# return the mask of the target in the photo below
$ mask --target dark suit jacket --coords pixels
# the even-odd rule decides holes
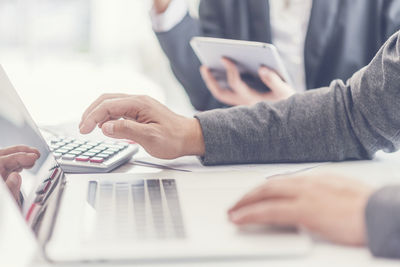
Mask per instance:
[[[306,83],[308,89],[326,86],[334,79],[346,80],[355,72],[369,62],[388,38],[400,28],[400,0],[314,0],[313,4],[308,32],[306,38],[305,51]],[[269,15],[269,5],[267,0],[201,0],[198,20],[187,15],[184,20],[168,32],[158,33],[157,36],[162,47],[169,59],[174,73],[185,89],[194,107],[199,110],[205,110],[224,106],[214,99],[206,87],[199,73],[200,63],[189,45],[190,39],[194,36],[206,36],[266,42],[272,42]]]

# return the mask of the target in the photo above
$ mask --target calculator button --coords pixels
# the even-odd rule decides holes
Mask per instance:
[[[66,154],[62,156],[62,159],[65,160],[74,160],[76,156],[77,155],[68,154]]]
[[[73,150],[84,152],[88,150],[86,148],[78,147]]]
[[[104,161],[104,159],[99,157],[94,157],[90,159],[90,162],[95,163],[103,163]]]
[[[99,153],[103,150],[97,149],[92,149],[87,152],[91,153]]]
[[[87,162],[91,159],[87,156],[79,156],[74,159],[77,161],[83,162]]]
[[[97,153],[87,152],[83,154],[83,156],[94,157],[96,154]]]
[[[54,152],[58,153],[65,154],[70,150],[64,149],[59,149]]]
[[[98,154],[97,153],[96,157],[103,158],[104,159],[108,159],[106,158],[110,157],[110,155],[102,153]]]
[[[102,152],[102,154],[106,154],[110,156],[114,155],[116,152],[111,150],[106,150]]]
[[[67,144],[64,142],[59,142],[55,144],[57,146],[62,147],[60,146],[64,146]]]
[[[77,156],[78,155],[82,154],[82,151],[73,150],[73,151],[68,152],[68,154],[75,155]]]
[[[74,148],[73,146],[67,145],[65,146],[63,146],[62,149],[71,150],[75,149]]]
[[[58,159],[62,157],[62,153],[60,153],[54,152],[53,155],[56,159]]]

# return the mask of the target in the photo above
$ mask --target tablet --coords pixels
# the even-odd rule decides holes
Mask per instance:
[[[271,44],[258,42],[235,40],[217,38],[203,37],[193,37],[190,43],[195,53],[203,65],[209,67],[213,73],[215,77],[223,87],[229,88],[226,82],[226,75],[224,66],[221,62],[221,58],[225,57],[235,62],[237,65],[242,77],[246,82],[250,82],[249,86],[256,88],[264,87],[264,89],[269,90],[260,80],[258,74],[258,70],[261,66],[265,66],[277,72],[283,80],[293,86],[292,82],[275,46]]]

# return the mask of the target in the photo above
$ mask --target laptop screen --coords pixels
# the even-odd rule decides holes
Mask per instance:
[[[18,145],[26,145],[32,147],[34,147],[40,151],[41,156],[38,160],[33,168],[23,172],[22,174],[23,180],[23,190],[26,196],[29,196],[32,192],[40,179],[48,174],[50,168],[56,164],[56,162],[38,129],[8,78],[1,66],[0,67],[0,148]]]

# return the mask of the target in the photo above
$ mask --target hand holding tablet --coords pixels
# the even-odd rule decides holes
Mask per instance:
[[[225,39],[205,37],[194,37],[191,41],[191,45],[202,64],[208,67],[213,73],[215,78],[220,82],[222,87],[227,87],[226,80],[225,67],[221,61],[222,58],[228,58],[236,64],[242,77],[246,80],[246,77],[258,77],[258,72],[260,67],[265,66],[275,71],[284,81],[290,85],[293,85],[286,69],[275,46],[271,44],[265,43],[245,41]]]

